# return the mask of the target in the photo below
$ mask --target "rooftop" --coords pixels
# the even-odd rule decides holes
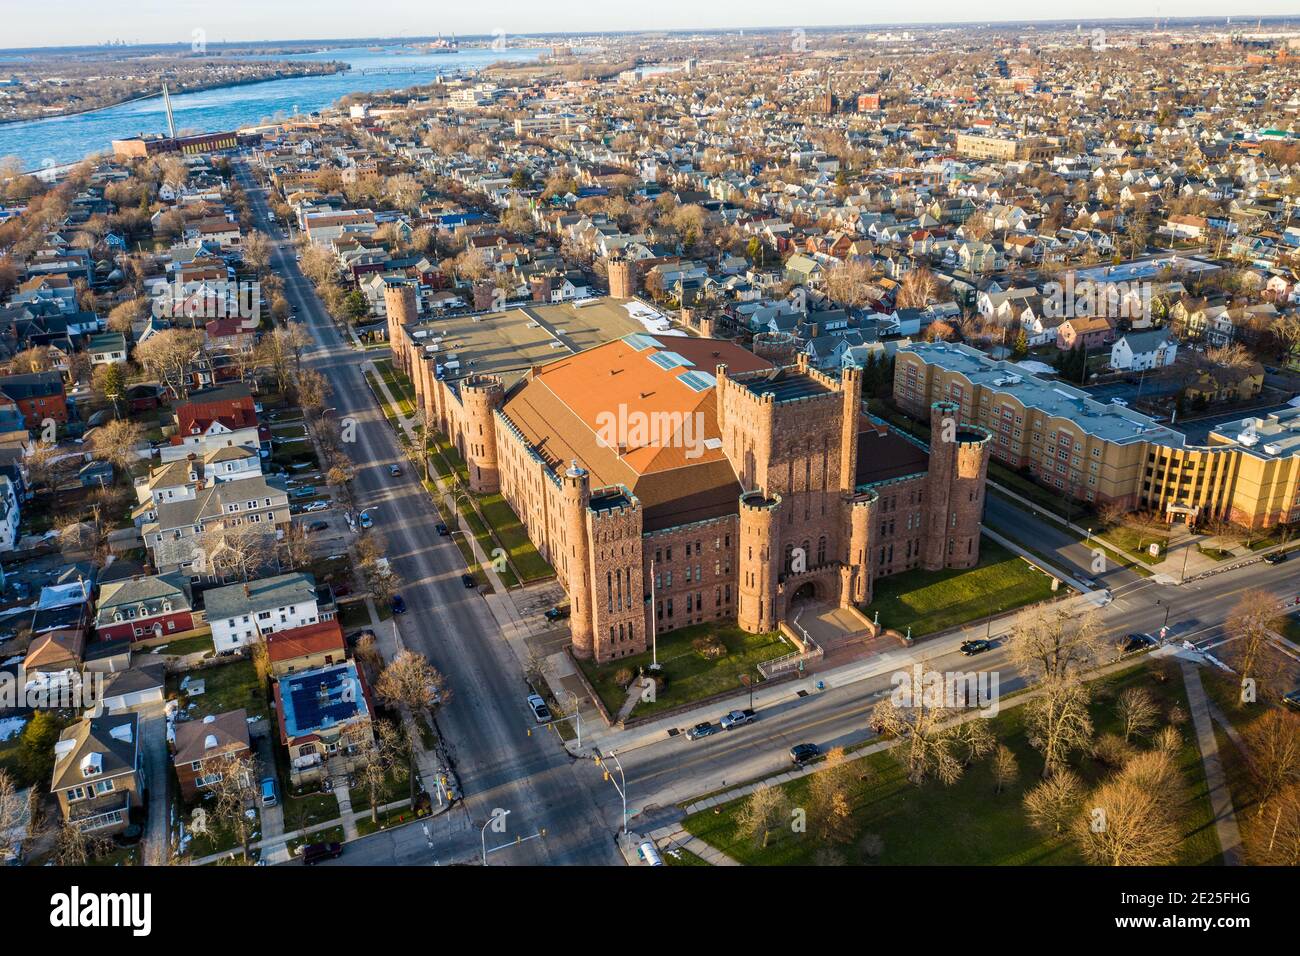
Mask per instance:
[[[358,716],[369,716],[369,707],[363,683],[352,661],[292,674],[281,678],[277,688],[282,710],[281,717],[286,737],[292,739],[336,726]]]
[[[648,312],[637,300],[591,299],[587,305],[568,303],[530,306],[491,313],[451,317],[407,327],[410,338],[436,360],[442,379],[459,379],[475,373],[499,376],[507,390],[531,368],[614,341],[630,334],[653,330],[668,331],[668,317]]]
[[[1117,444],[1149,442],[1181,447],[1185,444],[1184,436],[1151,418],[1120,405],[1098,402],[1079,389],[1061,382],[1048,381],[1027,373],[1012,362],[995,360],[978,350],[964,344],[936,343],[915,343],[900,351],[916,353],[928,363],[962,375],[972,384],[995,393],[1012,396],[1025,407],[1036,409],[1051,417],[1071,420],[1088,435]]]

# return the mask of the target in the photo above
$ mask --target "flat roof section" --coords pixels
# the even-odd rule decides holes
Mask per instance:
[[[1065,383],[1040,379],[1011,362],[995,360],[964,343],[913,343],[899,352],[914,352],[929,364],[963,375],[973,385],[1016,398],[1025,408],[1034,408],[1049,416],[1072,421],[1086,434],[1117,444],[1148,442],[1177,447],[1185,446],[1185,436],[1151,418],[1120,405],[1098,402],[1083,391]]]
[[[749,381],[743,383],[750,392],[761,397],[772,395],[777,403],[831,393],[831,389],[809,376],[800,373],[783,370],[775,378]]]

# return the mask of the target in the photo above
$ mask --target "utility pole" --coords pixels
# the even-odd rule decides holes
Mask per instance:
[[[615,767],[618,771],[621,782],[615,781],[611,772],[598,753],[595,757],[596,762],[602,769],[604,779],[610,782],[619,794],[622,801],[622,832],[625,836],[628,832],[627,825],[626,781],[624,772],[616,751],[610,751],[608,757],[614,761]]]

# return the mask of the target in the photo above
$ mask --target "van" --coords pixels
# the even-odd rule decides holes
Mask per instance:
[[[272,807],[276,806],[278,802],[274,778],[269,777],[262,780],[260,785],[261,789],[261,805],[264,807]]]
[[[637,850],[638,856],[643,864],[653,866],[663,866],[664,864],[660,855],[653,843],[646,841],[639,845]]]

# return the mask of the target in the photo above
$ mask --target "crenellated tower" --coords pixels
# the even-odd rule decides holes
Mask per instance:
[[[498,377],[485,375],[473,375],[456,382],[464,412],[461,437],[463,446],[462,451],[468,468],[470,490],[480,493],[495,493],[500,487],[495,430],[495,412],[504,402],[504,386]]]

